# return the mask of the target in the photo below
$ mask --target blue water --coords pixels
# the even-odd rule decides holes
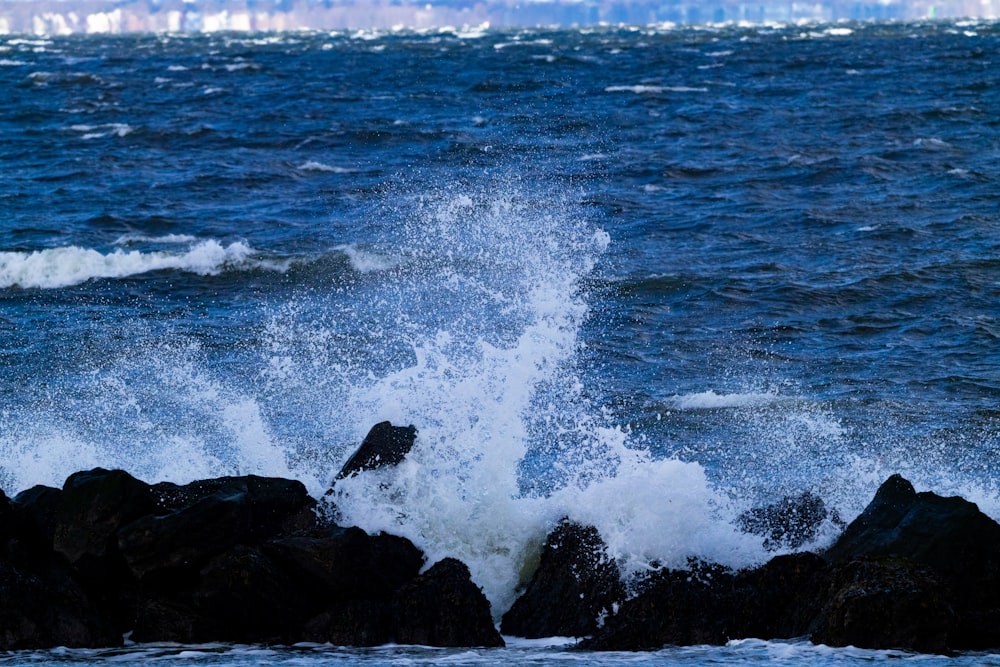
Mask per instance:
[[[925,23],[408,33],[0,38],[0,485],[10,496],[37,483],[59,486],[72,471],[93,466],[122,467],[150,482],[253,473],[296,477],[318,497],[371,425],[386,418],[421,431],[411,460],[377,484],[363,475],[338,488],[342,521],[407,535],[433,558],[454,554],[466,561],[500,615],[515,595],[522,568],[554,522],[566,514],[597,525],[627,572],[696,555],[741,567],[770,556],[731,524],[736,512],[810,489],[850,520],[889,474],[901,471],[921,489],[963,494],[1000,519],[1000,321],[1000,228],[996,196],[1000,174],[1000,24],[986,22]],[[390,648],[366,653],[307,648],[267,653],[274,663],[347,660],[476,664],[515,660],[700,664],[877,662],[897,655],[743,641],[723,648],[673,649],[649,656],[594,656],[541,646],[472,653]],[[17,661],[133,660],[127,652],[14,655]],[[192,659],[198,664],[245,664],[244,649],[223,647]],[[827,526],[814,548],[833,540],[837,527]]]

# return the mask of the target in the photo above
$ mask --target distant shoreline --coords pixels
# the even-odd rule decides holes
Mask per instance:
[[[585,27],[607,25],[702,25],[728,23],[755,24],[873,20],[994,19],[1000,15],[1000,0],[949,0],[876,1],[828,0],[816,3],[785,3],[762,0],[738,3],[731,0],[713,0],[707,3],[679,0],[662,3],[649,0],[625,3],[608,0],[558,0],[553,2],[509,0],[449,0],[430,2],[399,0],[283,0],[265,7],[251,0],[136,0],[116,4],[103,0],[0,0],[0,35],[37,35],[243,32],[281,32],[311,30],[348,30],[437,29],[466,26],[504,28],[529,27]]]

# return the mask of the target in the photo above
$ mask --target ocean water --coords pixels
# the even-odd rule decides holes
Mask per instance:
[[[298,478],[318,497],[372,425],[385,419],[419,428],[417,445],[404,465],[337,483],[339,521],[408,536],[434,560],[451,555],[467,562],[499,618],[512,601],[546,533],[563,515],[596,525],[627,573],[698,556],[741,568],[772,556],[732,522],[741,511],[809,490],[850,521],[888,475],[900,471],[921,490],[963,495],[1000,519],[1000,208],[1000,24],[953,22],[359,33],[0,37],[0,488],[10,495],[93,466],[121,467],[149,482],[246,473]],[[50,651],[0,655],[1,664],[129,662],[209,665],[351,663],[382,664],[844,664],[910,661],[937,664],[942,658],[750,640],[719,647],[672,648],[646,655],[570,652],[562,642],[516,643],[501,651],[447,651],[411,647],[347,650],[332,647],[134,646],[112,651]],[[809,547],[822,548],[838,533],[831,523]],[[993,664],[997,656],[970,654],[956,664]]]

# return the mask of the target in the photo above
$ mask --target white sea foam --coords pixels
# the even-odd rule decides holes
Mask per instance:
[[[297,167],[301,171],[308,171],[334,173],[340,174],[353,173],[355,170],[343,167],[330,165],[316,161],[307,161]]]
[[[767,404],[780,399],[777,394],[769,392],[755,393],[757,392],[729,394],[720,394],[708,389],[708,391],[674,397],[673,402],[676,408],[683,410],[720,409]]]
[[[160,236],[151,236],[140,234],[126,234],[115,240],[114,245],[127,245],[135,243],[168,244],[192,244],[198,241],[197,237],[185,234],[168,234]]]
[[[388,270],[398,266],[400,262],[400,258],[359,249],[355,244],[344,244],[346,245],[336,246],[335,250],[342,252],[348,257],[351,267],[360,273],[368,273]]]
[[[255,251],[244,242],[234,242],[225,246],[214,240],[206,240],[194,244],[184,252],[148,252],[116,250],[110,253],[102,253],[98,250],[70,246],[27,252],[0,252],[0,288],[16,286],[27,288],[59,288],[78,284],[92,279],[121,278],[166,269],[178,270],[204,275],[215,275],[228,268],[276,268],[273,264],[254,260]]]
[[[93,125],[79,124],[70,126],[70,130],[83,133],[81,138],[86,139],[101,138],[109,136],[125,137],[134,131],[132,127],[126,124],[116,123],[108,123],[110,124]]]
[[[609,86],[605,88],[605,92],[613,93],[618,92],[630,92],[636,94],[656,94],[666,92],[677,92],[682,93],[697,92],[701,93],[708,92],[708,88],[704,87],[674,86],[665,86],[640,84],[642,85],[623,85]]]

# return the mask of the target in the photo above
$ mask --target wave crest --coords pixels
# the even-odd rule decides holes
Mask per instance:
[[[239,241],[225,245],[210,239],[196,242],[183,252],[169,251],[146,252],[118,249],[109,253],[102,253],[95,249],[68,246],[28,252],[0,252],[0,288],[16,287],[50,289],[72,286],[94,279],[123,278],[161,270],[177,270],[203,275],[216,275],[228,269],[281,269],[277,264],[255,259],[256,251],[245,242]]]

